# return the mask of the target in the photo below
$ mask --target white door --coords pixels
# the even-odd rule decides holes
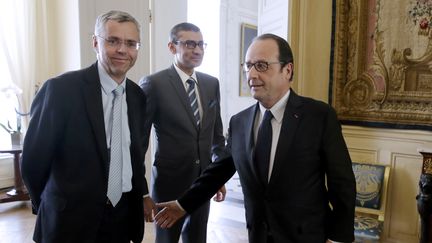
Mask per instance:
[[[258,17],[258,35],[265,33],[272,33],[277,35],[287,40],[288,38],[288,28],[289,0],[259,0]]]

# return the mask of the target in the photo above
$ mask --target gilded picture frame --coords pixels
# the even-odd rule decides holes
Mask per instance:
[[[432,1],[418,0],[371,0],[367,1],[359,0],[333,0],[333,18],[331,63],[329,96],[330,102],[337,112],[339,118],[343,124],[404,129],[411,129],[432,130]]]
[[[241,31],[240,52],[240,63],[241,65],[244,61],[246,52],[253,39],[257,36],[257,26],[251,24],[243,23],[241,25]],[[250,97],[251,95],[249,87],[247,82],[245,73],[240,65],[239,90],[239,96],[244,97]]]

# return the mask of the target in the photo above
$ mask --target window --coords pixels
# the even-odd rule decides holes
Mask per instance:
[[[209,1],[195,0],[188,0],[188,22],[192,23],[196,25],[200,28],[203,35],[204,42],[208,44],[207,48],[205,49],[205,53],[203,61],[201,66],[196,69],[216,77],[219,77],[219,42],[220,38],[219,33],[220,25],[219,27],[220,19],[220,0]]]
[[[18,96],[23,92],[13,82],[10,65],[10,61],[18,56],[18,47],[24,45],[17,38],[18,34],[15,34],[23,29],[18,27],[24,24],[25,19],[21,17],[17,18],[16,14],[19,9],[22,12],[24,1],[5,1],[2,5],[2,14],[0,17],[0,35],[7,38],[0,38],[0,72],[3,76],[0,80],[0,123],[5,126],[9,126],[16,131],[17,125],[17,115],[14,109],[19,107],[18,100]],[[11,141],[9,133],[0,126],[0,146],[9,146]]]
[[[19,106],[18,105],[17,95],[13,91],[17,92],[19,90],[14,89],[15,85],[13,85],[12,80],[6,59],[5,55],[2,48],[3,45],[0,45],[0,73],[2,73],[2,77],[0,80],[0,104],[2,104],[0,107],[0,123],[6,126],[10,125],[12,128],[16,128],[17,122],[16,116],[14,108]],[[0,127],[0,146],[7,146],[10,142],[10,137],[8,132],[4,129]]]

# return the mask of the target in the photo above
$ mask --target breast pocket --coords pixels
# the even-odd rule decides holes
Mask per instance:
[[[213,99],[211,100],[210,100],[208,104],[208,108],[211,109],[216,107],[218,103],[218,101],[214,99]]]

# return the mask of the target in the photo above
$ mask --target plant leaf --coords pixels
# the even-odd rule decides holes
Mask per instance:
[[[0,126],[6,130],[7,132],[11,134],[12,132],[13,134],[13,130],[11,129],[10,129],[4,125],[5,124],[0,123]]]

